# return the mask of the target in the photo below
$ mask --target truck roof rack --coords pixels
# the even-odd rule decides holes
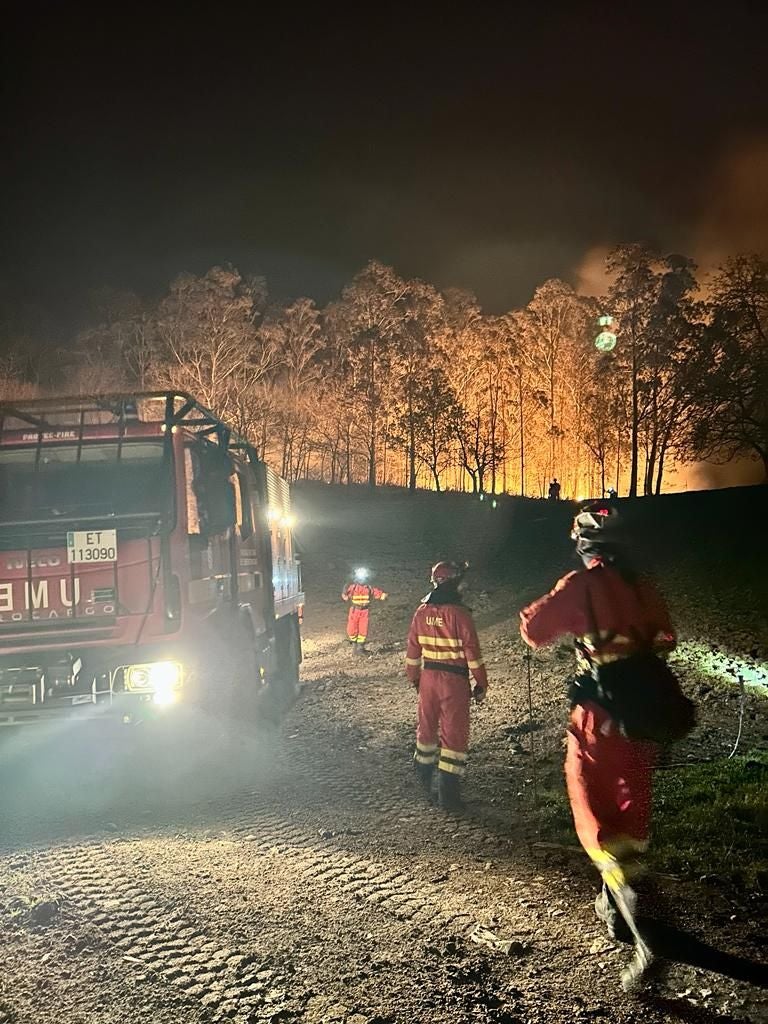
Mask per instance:
[[[70,397],[57,397],[0,402],[0,435],[6,429],[22,429],[32,427],[42,437],[44,433],[68,427],[78,429],[81,440],[86,425],[115,423],[120,437],[124,436],[127,424],[138,421],[163,424],[167,430],[180,426],[198,435],[213,440],[225,450],[240,452],[251,462],[260,462],[254,446],[186,391],[150,391],[141,392]],[[9,421],[17,421],[18,426],[9,426]]]

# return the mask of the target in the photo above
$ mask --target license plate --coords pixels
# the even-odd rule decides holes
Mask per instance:
[[[82,563],[113,562],[117,561],[117,537],[116,530],[69,531],[67,536],[68,564]]]

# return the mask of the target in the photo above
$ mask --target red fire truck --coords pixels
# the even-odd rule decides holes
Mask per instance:
[[[100,397],[49,399],[0,403],[0,725],[30,724],[64,716],[119,716],[126,722],[184,705],[242,719],[258,713],[259,704],[286,705],[296,693],[301,656],[300,625],[304,599],[292,533],[293,522],[288,485],[258,458],[253,448],[209,410],[186,393],[163,392]]]

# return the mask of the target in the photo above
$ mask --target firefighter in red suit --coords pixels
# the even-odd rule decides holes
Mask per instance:
[[[634,958],[621,977],[625,989],[634,988],[643,977],[653,959],[652,951],[637,929],[636,894],[629,882],[640,873],[640,859],[648,844],[651,803],[651,780],[658,752],[656,743],[626,739],[604,708],[587,698],[573,705],[568,729],[565,771],[568,793],[578,839],[602,876],[603,887],[594,907],[599,918],[605,922],[612,937],[635,943]],[[522,637],[532,648],[548,644],[563,635],[574,635],[582,678],[586,678],[594,665],[624,658],[645,646],[668,651],[675,645],[675,633],[664,601],[651,582],[637,577],[624,562],[616,509],[607,503],[591,503],[576,516],[571,535],[585,567],[561,578],[552,591],[520,612]]]
[[[350,603],[347,625],[347,635],[355,653],[364,654],[368,634],[369,616],[369,608],[372,600],[384,601],[387,597],[387,593],[376,587],[369,585],[366,581],[369,575],[368,570],[359,567],[354,573],[354,580],[347,584],[342,593],[342,600]]]
[[[407,642],[406,669],[409,680],[419,693],[415,759],[415,767],[421,783],[427,793],[431,791],[434,771],[437,766],[439,806],[453,812],[462,808],[460,784],[466,765],[470,726],[470,697],[481,703],[487,691],[488,681],[472,616],[462,602],[463,577],[467,566],[449,562],[438,562],[431,571],[432,592],[427,596],[414,614]],[[470,685],[470,672],[474,680],[474,689]]]

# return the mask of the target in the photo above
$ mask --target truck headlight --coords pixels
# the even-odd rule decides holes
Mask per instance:
[[[154,703],[161,705],[171,704],[176,700],[183,681],[183,668],[181,663],[169,661],[127,666],[124,674],[126,690],[152,692]]]

